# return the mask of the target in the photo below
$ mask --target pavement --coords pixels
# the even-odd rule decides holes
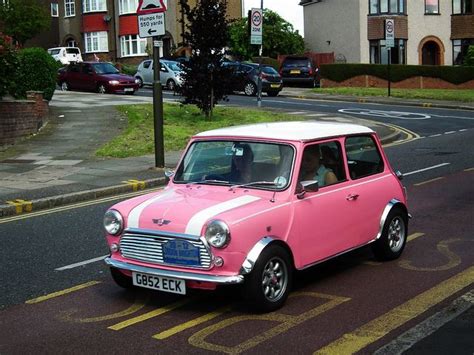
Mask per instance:
[[[155,168],[155,159],[153,155],[121,159],[95,157],[95,151],[126,127],[126,120],[113,106],[126,104],[151,103],[152,97],[115,95],[98,95],[94,93],[57,91],[50,103],[50,119],[48,124],[36,135],[8,147],[0,147],[0,217],[6,216],[69,204],[161,185],[165,184],[164,169]],[[317,116],[309,115],[301,119],[313,119],[323,121],[349,122],[369,126],[377,132],[383,143],[388,143],[402,139],[405,133],[396,127],[342,115],[321,114]],[[354,101],[354,97],[332,96],[312,93],[309,89],[286,88],[281,92],[281,96],[311,99],[340,100],[350,100]],[[357,100],[368,100],[379,103],[394,102],[421,106],[428,104],[419,100],[406,100],[402,102],[396,99],[371,97]],[[165,166],[174,169],[182,152],[165,152]],[[452,103],[438,102],[430,104],[434,106],[456,108],[467,106],[474,109],[474,104],[463,104],[456,106]],[[165,95],[165,101],[175,101],[173,96]]]

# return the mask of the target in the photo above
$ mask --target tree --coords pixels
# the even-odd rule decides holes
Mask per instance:
[[[207,117],[212,116],[212,110],[217,102],[226,98],[226,90],[229,71],[221,65],[225,53],[224,49],[228,42],[228,34],[229,22],[226,17],[227,13],[226,0],[199,0],[195,7],[191,8],[186,0],[180,0],[180,4],[186,18],[186,28],[183,36],[184,40],[192,49],[191,59],[185,63],[184,72],[184,84],[180,90],[184,98],[184,103],[195,103]]]
[[[22,47],[27,40],[32,38],[39,33],[49,28],[51,24],[49,10],[38,2],[38,0],[9,0],[0,2],[0,18],[2,19],[3,31],[6,34],[13,37]]]
[[[470,45],[468,48],[463,64],[467,66],[474,66],[474,45]]]
[[[294,54],[303,53],[305,49],[304,40],[297,30],[295,31],[292,25],[286,21],[276,13],[268,9],[264,9],[263,32],[263,56],[277,58],[278,54]],[[249,59],[258,55],[259,46],[250,44],[250,35],[248,31],[247,17],[242,19],[234,22],[230,28],[230,52],[241,59]]]

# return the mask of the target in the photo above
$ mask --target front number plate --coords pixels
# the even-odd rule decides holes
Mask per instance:
[[[172,278],[157,276],[133,272],[132,275],[133,285],[160,291],[186,295],[186,287],[185,280],[176,279]]]
[[[126,88],[125,87],[124,92],[132,92],[135,90],[132,88]]]

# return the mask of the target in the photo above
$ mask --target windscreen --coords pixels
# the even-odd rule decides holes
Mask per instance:
[[[242,141],[197,141],[190,146],[178,169],[174,179],[174,183],[198,183],[202,184],[235,185],[244,184],[251,188],[257,188],[277,190],[286,188],[289,184],[293,163],[294,149],[291,145],[269,143]]]
[[[76,48],[67,48],[66,51],[69,54],[79,54],[79,50]]]
[[[99,74],[118,74],[119,72],[112,64],[108,63],[96,63],[92,64],[96,73]]]

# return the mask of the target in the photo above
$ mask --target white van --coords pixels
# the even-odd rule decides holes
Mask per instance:
[[[47,50],[48,52],[55,60],[60,62],[65,65],[69,64],[72,62],[82,62],[83,60],[81,54],[80,49],[76,47],[58,47],[54,48],[51,48]]]

